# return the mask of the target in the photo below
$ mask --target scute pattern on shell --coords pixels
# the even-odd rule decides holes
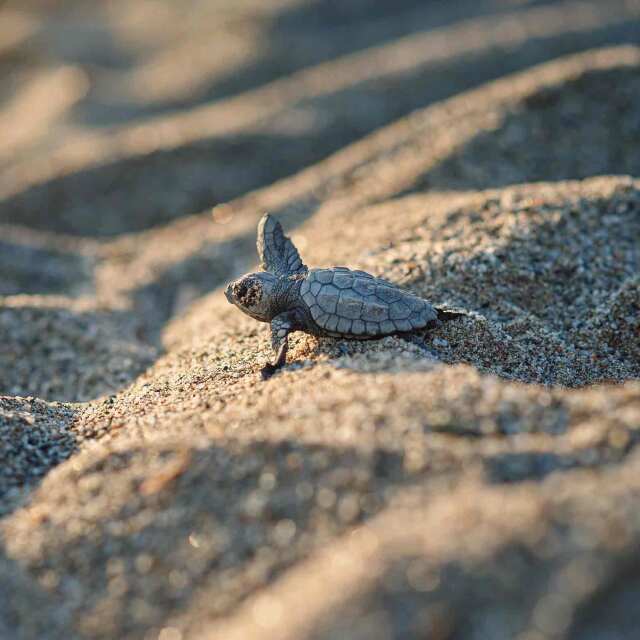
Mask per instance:
[[[305,305],[309,308],[312,317],[319,328],[332,335],[359,337],[374,337],[423,328],[438,317],[436,312],[428,302],[383,280],[361,271],[352,271],[344,267],[336,267],[328,269],[311,269],[302,284],[300,292]]]

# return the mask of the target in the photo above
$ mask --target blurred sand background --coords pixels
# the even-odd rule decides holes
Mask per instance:
[[[295,640],[633,640],[640,622],[640,325],[640,2],[636,0],[386,0],[7,1],[0,7],[0,638]],[[435,302],[465,308],[469,316],[440,327],[424,338],[438,359],[395,337],[367,344],[294,335],[287,368],[263,384],[258,371],[269,354],[267,330],[227,305],[220,288],[256,263],[255,227],[265,209],[278,216],[311,266],[349,265],[387,278]]]

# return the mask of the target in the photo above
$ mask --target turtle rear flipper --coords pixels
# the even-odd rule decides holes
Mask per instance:
[[[435,307],[436,312],[438,321],[442,322],[446,322],[457,319],[463,317],[468,316],[468,313],[460,310],[456,310],[439,307]]]

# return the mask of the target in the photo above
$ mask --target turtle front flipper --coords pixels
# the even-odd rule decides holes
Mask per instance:
[[[262,378],[266,380],[272,376],[276,371],[285,365],[288,346],[288,335],[293,329],[293,324],[288,313],[281,313],[271,320],[271,343],[276,356],[275,362],[265,364],[261,371]]]
[[[305,274],[308,269],[303,263],[296,248],[289,238],[285,236],[281,224],[269,214],[265,214],[258,225],[257,248],[263,269],[279,276],[286,276],[298,273]]]

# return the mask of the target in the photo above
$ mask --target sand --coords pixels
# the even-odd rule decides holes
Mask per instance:
[[[634,639],[638,625],[640,512],[640,184],[640,49],[635,47],[640,7],[636,2],[519,2],[401,3],[391,12],[383,3],[203,2],[184,3],[11,3],[0,8],[0,128],[10,133],[0,159],[0,638],[262,639],[621,640]],[[256,266],[255,230],[265,209],[280,219],[310,266],[348,265],[388,279],[432,301],[464,310],[466,314],[421,336],[430,353],[396,336],[366,343],[293,335],[286,369],[264,383],[258,371],[270,355],[267,328],[230,307],[221,292],[227,281]]]

